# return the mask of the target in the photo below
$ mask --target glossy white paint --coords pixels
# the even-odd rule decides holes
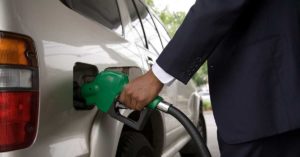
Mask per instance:
[[[82,62],[96,65],[100,71],[108,67],[121,66],[130,66],[139,67],[144,73],[149,67],[147,60],[147,56],[155,60],[158,55],[127,41],[126,38],[120,36],[97,22],[90,20],[66,7],[58,0],[0,0],[0,30],[25,34],[33,38],[38,55],[39,65],[40,95],[40,110],[38,134],[34,143],[31,147],[24,149],[10,152],[0,153],[0,157],[71,157],[75,156],[86,157],[104,157],[115,156],[118,142],[123,126],[124,125],[103,114],[98,112],[96,108],[89,111],[76,111],[73,107],[73,67],[76,62]],[[175,104],[196,122],[199,112],[199,102],[192,93],[194,89],[192,85],[184,86],[180,82],[175,82],[172,86],[163,88],[162,96],[168,101]],[[171,156],[177,152],[187,141],[187,134],[181,125],[169,116],[163,114],[164,118],[163,123],[165,127],[164,145],[163,156]],[[125,7],[120,7],[124,29],[130,28],[130,21]],[[119,5],[124,5],[123,0],[118,0]]]

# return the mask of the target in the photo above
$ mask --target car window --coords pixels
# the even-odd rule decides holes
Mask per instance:
[[[142,25],[141,25],[139,16],[136,10],[134,5],[131,0],[125,0],[130,15],[131,21],[131,27],[125,30],[125,38],[143,47],[148,47],[147,42],[146,44],[145,33],[143,30]]]
[[[154,16],[153,19],[154,21],[160,36],[163,46],[163,47],[167,47],[166,46],[170,40],[170,37],[166,30],[159,20],[158,21],[157,17]]]
[[[138,42],[135,40],[142,40],[143,42],[143,46],[144,46],[148,49],[153,52],[159,53],[163,50],[162,42],[160,38],[154,22],[153,23],[153,18],[149,12],[146,6],[139,0],[126,0],[127,5],[129,10],[132,23],[135,33],[136,34],[140,35],[139,36],[135,35],[131,35],[134,34],[133,32],[125,32],[125,37],[127,33],[127,38],[134,38],[135,42]],[[141,34],[142,35],[144,36],[142,38]],[[144,41],[146,40],[147,42]]]
[[[63,3],[73,10],[81,14],[98,22],[102,24],[112,30],[113,30],[119,34],[122,35],[122,28],[120,14],[118,8],[118,6],[116,0],[62,0]]]
[[[157,31],[155,24],[151,15],[145,5],[139,0],[133,0],[133,1],[135,4],[141,19],[141,21],[145,31],[146,37],[148,44],[148,48],[151,52],[152,51],[159,53],[163,50],[163,46],[162,45],[161,40]]]

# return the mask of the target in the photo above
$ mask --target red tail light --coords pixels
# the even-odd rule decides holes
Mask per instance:
[[[31,145],[35,138],[37,130],[38,112],[38,75],[37,58],[33,43],[33,41],[28,36],[5,32],[0,32],[0,152],[1,152],[25,148]]]

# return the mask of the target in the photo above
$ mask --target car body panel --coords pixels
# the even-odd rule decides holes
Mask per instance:
[[[95,108],[91,110],[83,111],[78,111],[73,108],[73,67],[76,62],[81,62],[96,65],[99,71],[103,70],[109,67],[136,67],[140,69],[142,73],[149,69],[147,57],[151,57],[154,61],[159,54],[151,53],[146,49],[130,42],[116,33],[96,22],[81,15],[65,6],[58,0],[0,0],[0,30],[24,34],[28,35],[34,40],[38,56],[39,65],[40,97],[40,109],[38,133],[34,144],[29,148],[8,152],[0,153],[0,157],[30,157],[34,156],[53,157],[72,157],[77,156],[84,157],[115,156],[119,138],[123,127],[123,124],[100,112]],[[193,113],[199,106],[199,101],[195,100],[195,96],[191,93],[194,89],[191,85],[185,87],[177,81],[170,86],[163,89],[162,96],[168,101],[174,104],[185,112],[195,122],[197,119]],[[181,125],[168,115],[162,114],[165,133],[163,137],[164,141],[163,156],[172,156],[189,141],[189,137]],[[124,30],[131,26],[129,16],[122,12],[122,21]],[[129,115],[132,111],[125,111],[124,115]],[[121,11],[126,12],[125,8],[121,7]],[[119,5],[125,2],[118,0]],[[181,91],[183,87],[188,91]]]

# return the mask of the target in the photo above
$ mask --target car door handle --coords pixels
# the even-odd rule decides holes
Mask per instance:
[[[151,57],[147,57],[147,60],[146,61],[150,68],[151,67],[152,67],[154,63],[153,59]]]

